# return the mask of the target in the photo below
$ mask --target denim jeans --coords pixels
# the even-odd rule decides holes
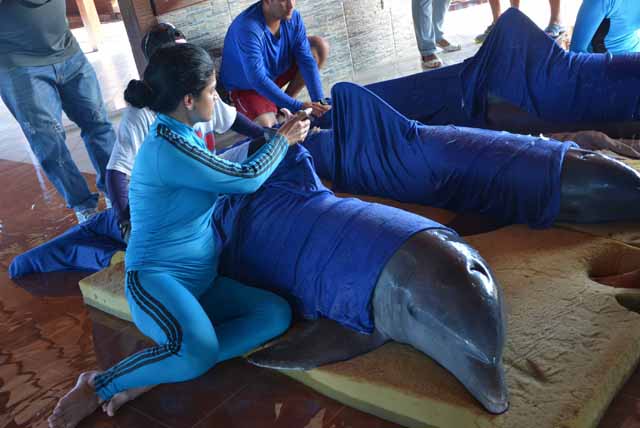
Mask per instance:
[[[435,41],[443,39],[443,33],[442,29],[445,15],[450,4],[450,0],[412,0],[412,10],[414,29],[419,50],[422,56],[427,56],[435,53],[437,49]]]
[[[116,137],[112,126],[108,119],[101,92],[95,72],[83,53],[79,52],[64,61],[53,65],[7,69],[0,68],[0,95],[3,101],[19,123],[35,155],[48,178],[65,200],[67,207],[76,209],[95,208],[98,202],[98,194],[90,192],[87,184],[73,160],[65,143],[66,136],[62,123],[62,110],[80,127],[83,140],[91,161],[97,173],[96,182],[98,190],[106,191],[105,180],[106,168]]]

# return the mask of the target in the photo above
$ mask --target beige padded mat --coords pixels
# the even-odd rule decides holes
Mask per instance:
[[[410,427],[436,426],[445,427],[594,427],[616,392],[633,370],[640,354],[640,316],[622,306],[618,301],[637,307],[640,300],[637,291],[608,287],[592,281],[589,277],[628,272],[640,268],[640,249],[613,240],[560,229],[533,231],[524,227],[516,226],[466,238],[485,258],[493,269],[504,290],[508,323],[508,336],[504,359],[511,396],[511,407],[504,415],[494,416],[486,413],[454,378],[430,359],[408,347],[397,344],[389,344],[371,353],[340,363],[307,372],[286,372],[291,376],[326,394],[354,407]],[[81,281],[81,286],[86,303],[128,320],[128,309],[122,293],[123,263],[116,264]]]

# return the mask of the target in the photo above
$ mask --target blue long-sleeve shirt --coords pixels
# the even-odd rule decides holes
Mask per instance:
[[[145,270],[170,271],[185,279],[200,279],[213,280],[216,276],[218,251],[211,226],[211,216],[219,193],[250,193],[255,191],[270,175],[284,157],[288,147],[286,139],[278,134],[242,164],[230,162],[210,153],[204,142],[191,127],[168,116],[159,114],[137,155],[132,172],[129,196],[132,229],[125,260],[127,270]]]
[[[301,110],[302,103],[289,96],[274,83],[275,79],[290,68],[296,62],[313,101],[320,101],[324,97],[317,64],[311,52],[304,24],[298,11],[294,10],[291,20],[282,20],[278,37],[274,36],[266,24],[261,2],[257,2],[235,18],[228,30],[225,38],[221,68],[220,79],[227,90],[254,90],[280,107],[284,107],[294,111]]]
[[[584,0],[578,13],[571,42],[571,51],[578,52],[592,52],[591,42],[599,26],[606,17],[610,20],[609,31],[604,40],[607,51],[613,54],[631,52],[640,52],[640,38],[636,32],[640,27],[640,2],[636,0]]]

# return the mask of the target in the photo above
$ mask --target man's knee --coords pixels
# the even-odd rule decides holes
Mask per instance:
[[[323,38],[319,36],[309,36],[308,38],[313,56],[315,58],[319,68],[323,67],[327,60],[329,55],[330,47],[329,43]]]
[[[276,125],[277,121],[275,113],[271,112],[261,114],[254,119],[254,122],[261,126],[270,128]]]

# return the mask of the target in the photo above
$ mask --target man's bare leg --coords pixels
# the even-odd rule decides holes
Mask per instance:
[[[100,373],[97,371],[90,371],[80,374],[75,386],[64,396],[60,399],[48,420],[49,428],[74,428],[82,420],[93,413],[100,406],[100,401],[94,387],[94,377]]]
[[[557,25],[561,25],[561,0],[549,0],[550,8],[550,16],[549,25],[555,24]]]
[[[500,0],[489,0],[490,5],[494,24],[497,21],[501,14],[501,5]]]
[[[268,128],[275,126],[277,123],[277,118],[275,113],[271,112],[261,114],[254,119],[254,122],[261,126],[266,127],[270,127]]]
[[[318,36],[309,36],[308,38],[311,48],[311,52],[315,59],[319,69],[322,69],[329,55],[329,44],[322,38]],[[288,85],[286,90],[286,94],[295,98],[305,86],[305,82],[299,70]]]

